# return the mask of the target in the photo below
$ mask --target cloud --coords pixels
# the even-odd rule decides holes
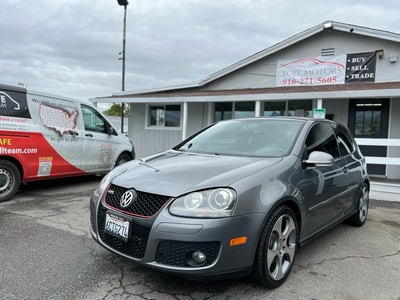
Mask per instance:
[[[196,81],[326,20],[331,20],[396,32],[400,26],[397,14],[398,0],[379,2],[369,0],[348,2],[343,0],[328,2],[313,0],[306,1],[284,0],[223,0],[215,1],[193,0],[131,0],[127,8],[126,57],[125,90],[137,90]],[[122,66],[119,54],[122,50],[123,8],[114,0],[85,1],[69,0],[52,1],[48,0],[25,1],[19,0],[1,0],[0,5],[0,29],[1,35],[0,58],[0,83],[16,85],[19,81],[34,89],[85,100],[89,98],[110,95],[122,90]]]

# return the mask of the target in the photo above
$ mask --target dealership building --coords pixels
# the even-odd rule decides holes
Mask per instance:
[[[93,103],[130,103],[129,127],[128,136],[134,141],[137,157],[141,157],[168,149],[175,145],[193,133],[216,121],[235,118],[285,115],[329,118],[347,126],[358,142],[362,151],[367,158],[369,173],[375,177],[400,182],[400,34],[364,27],[332,21],[326,21],[261,51],[198,81],[176,86],[165,87],[142,91],[132,91],[120,92],[109,96],[90,99]]]

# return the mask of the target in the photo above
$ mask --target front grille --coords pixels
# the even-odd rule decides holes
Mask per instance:
[[[120,187],[115,185],[111,185],[109,190],[106,195],[105,202],[108,205],[114,208],[125,211],[129,214],[141,216],[148,217],[152,216],[157,213],[168,200],[171,197],[141,192],[137,191],[138,199],[130,207],[126,208],[120,208],[120,199],[123,194],[130,189]]]
[[[93,201],[94,200],[90,200],[90,221],[92,230],[94,231],[96,230],[95,227],[95,205]]]
[[[200,251],[206,254],[206,262],[203,266],[207,266],[212,264],[216,259],[218,255],[220,248],[220,242],[189,242],[167,241],[163,241],[159,243],[156,254],[156,262],[168,265],[179,267],[192,267],[187,263],[188,257],[191,253],[195,251]]]
[[[141,259],[143,258],[146,250],[147,241],[147,237],[135,235],[135,231],[132,230],[131,237],[127,243],[117,238],[107,234],[104,230],[105,226],[105,214],[103,210],[99,210],[98,219],[98,224],[99,234],[102,241],[109,246],[114,249],[122,253],[134,258]],[[140,230],[142,226],[134,224],[136,231]],[[147,231],[144,227],[142,231]]]
[[[90,210],[90,221],[92,230],[95,231],[95,216],[93,211],[92,210],[91,208]]]

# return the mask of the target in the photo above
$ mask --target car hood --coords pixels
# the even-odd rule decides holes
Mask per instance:
[[[283,158],[266,158],[211,155],[185,152],[170,151],[145,158],[141,160],[135,160],[122,165],[124,171],[120,174],[113,178],[112,183],[126,188],[133,188],[139,191],[175,197],[192,191],[197,190],[214,187],[225,187],[230,185],[236,181],[269,166],[278,162]]]

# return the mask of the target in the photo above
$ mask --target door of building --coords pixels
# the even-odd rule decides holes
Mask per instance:
[[[390,99],[350,99],[349,108],[348,127],[355,138],[388,138],[388,131],[389,111]],[[360,149],[364,156],[387,157],[387,147],[383,146],[360,146]],[[386,176],[386,165],[368,164],[368,171],[370,175],[379,175]]]

